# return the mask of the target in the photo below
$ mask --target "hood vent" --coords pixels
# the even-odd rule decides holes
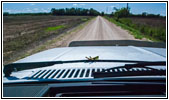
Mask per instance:
[[[30,75],[29,79],[80,79],[93,78],[93,77],[92,73],[95,72],[110,72],[114,73],[119,72],[136,71],[145,71],[150,70],[152,69],[140,68],[134,68],[127,70],[129,69],[124,68],[120,68],[112,70],[106,70],[102,68],[78,68],[76,69],[55,69],[43,70],[39,70],[35,72],[31,75]]]
[[[90,68],[86,69],[88,68],[84,69],[57,69],[41,70],[37,71],[33,73],[34,74],[30,76],[30,79],[70,79],[74,78],[72,79],[77,78],[92,78],[93,76],[92,77],[92,72],[99,72],[103,70],[102,68],[96,68],[94,69]]]

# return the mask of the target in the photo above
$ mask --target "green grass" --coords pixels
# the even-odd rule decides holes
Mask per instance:
[[[105,18],[109,20],[111,22],[117,25],[118,26],[120,26],[124,29],[129,30],[130,33],[137,39],[142,39],[144,36],[142,34],[141,35],[139,31],[126,25],[119,22],[112,18],[110,18],[106,16]]]
[[[137,24],[132,23],[132,20],[129,18],[121,18],[117,20],[118,19],[111,18],[106,16],[105,18],[109,20],[111,22],[117,25],[118,26],[122,27],[122,28],[127,30],[137,39],[147,38],[148,39],[154,41],[162,42],[166,42],[166,38],[165,35],[166,35],[165,31],[165,27],[153,27],[149,25]]]
[[[89,19],[86,18],[84,18],[80,20],[84,21],[87,21]]]
[[[61,29],[65,27],[64,25],[57,25],[59,26],[51,27],[46,28],[46,31],[55,31]]]

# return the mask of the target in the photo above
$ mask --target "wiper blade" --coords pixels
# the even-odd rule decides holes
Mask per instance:
[[[117,68],[123,68],[130,69],[136,67],[138,67],[141,68],[139,67],[143,68],[147,68],[155,70],[154,68],[146,67],[149,66],[158,66],[162,65],[162,66],[166,65],[166,62],[164,61],[158,61],[154,62],[139,62],[135,64],[125,64],[124,66],[120,66],[107,69],[108,70],[114,69]]]
[[[119,62],[124,63],[143,63],[148,61],[140,61],[124,60],[71,60],[69,61],[51,61],[37,62],[33,62],[17,63],[12,63],[4,66],[4,70],[3,71],[5,75],[5,77],[9,77],[13,70],[14,72],[14,70],[19,71],[28,69],[39,68],[49,66],[51,66],[55,64],[59,64],[70,63],[79,63],[83,62],[86,63],[90,62],[88,63],[93,62],[116,62],[121,63]]]
[[[55,64],[59,64],[70,63],[75,63],[86,62],[84,63],[93,62],[116,62],[131,63],[147,62],[145,61],[139,61],[123,60],[71,60],[69,61],[49,61],[37,62],[33,62],[17,63],[13,63],[6,65],[4,65],[4,69],[3,71],[5,75],[5,77],[9,77],[12,71],[16,70],[17,71],[25,70],[28,69],[39,68],[49,66],[51,66]]]
[[[146,67],[149,66],[165,66],[166,64],[166,62],[164,61],[160,61],[156,62],[145,62],[134,64],[125,64],[124,66],[120,66],[106,69],[101,72],[94,72],[93,74],[94,78],[108,77],[112,77],[127,76],[145,76],[160,75],[166,75],[166,70],[159,70],[154,68]],[[146,70],[137,71],[139,70],[129,70],[133,68],[142,68],[143,70],[143,68]],[[115,70],[119,70],[120,69],[125,69],[125,71],[119,71],[115,72]]]

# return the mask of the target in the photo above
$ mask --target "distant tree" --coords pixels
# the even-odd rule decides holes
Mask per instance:
[[[9,12],[5,12],[4,11],[3,16],[8,16],[9,14]]]
[[[114,12],[113,11],[110,15],[110,16],[114,16]]]
[[[51,14],[54,15],[56,15],[56,9],[54,8],[51,9]]]
[[[94,15],[94,9],[92,7],[89,11],[89,15]]]
[[[84,9],[81,11],[82,15],[89,15],[89,10],[88,9]]]
[[[118,19],[122,17],[128,17],[130,14],[129,9],[125,8],[120,8],[122,9],[116,9],[116,13],[115,11],[114,16]]]
[[[116,7],[112,8],[116,11],[120,10],[116,8]]]
[[[148,13],[144,12],[142,14],[143,17],[147,16],[147,14]]]
[[[92,8],[89,10],[89,15],[94,16],[101,14],[100,13]]]
[[[101,12],[101,16],[104,16],[104,12]]]
[[[160,16],[160,14],[154,15],[156,14],[147,14],[147,17],[152,18],[159,18]]]
[[[63,9],[59,9],[58,11],[58,15],[65,15],[65,10]]]
[[[54,15],[83,15],[87,16],[88,15],[95,16],[100,14],[100,13],[92,8],[90,9],[74,8],[59,9],[52,8],[51,10],[51,14]]]
[[[72,15],[76,15],[76,9],[75,8],[71,8],[70,11],[71,16]]]

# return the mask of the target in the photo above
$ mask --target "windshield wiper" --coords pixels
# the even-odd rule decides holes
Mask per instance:
[[[32,62],[16,63],[12,63],[4,66],[4,70],[3,71],[5,75],[5,77],[9,77],[11,73],[15,70],[15,71],[19,71],[28,69],[39,68],[43,67],[50,66],[57,64],[72,63],[78,63],[85,62],[83,63],[98,62],[111,62],[126,63],[140,63],[149,62],[147,61],[140,61],[124,60],[71,60],[69,61],[50,61],[36,62]]]
[[[123,60],[70,60],[68,61],[51,61],[35,62],[29,62],[17,63],[13,63],[6,65],[4,65],[4,67],[3,71],[5,75],[5,77],[9,77],[11,73],[15,70],[15,71],[19,71],[28,69],[39,68],[49,66],[51,66],[55,64],[59,64],[70,63],[78,63],[85,62],[83,63],[98,62],[117,62],[128,63],[132,63],[147,62],[145,61],[139,61]]]
[[[159,61],[157,62],[144,62],[133,64],[125,64],[124,66],[120,66],[106,69],[101,72],[96,72],[92,73],[94,77],[94,78],[109,77],[113,77],[128,76],[145,76],[160,75],[166,75],[166,70],[161,70],[149,67],[146,66],[166,66],[166,62],[164,61]],[[131,68],[140,68],[145,70],[137,71],[139,70],[134,70]],[[124,71],[122,71],[118,70],[120,69]]]
[[[153,69],[155,68],[146,67],[149,66],[158,66],[162,65],[162,66],[166,65],[166,62],[164,61],[156,61],[154,62],[139,62],[135,64],[125,64],[124,66],[120,66],[107,69],[108,70],[109,70],[117,68],[123,68],[130,69],[135,67],[139,67],[146,68]]]

